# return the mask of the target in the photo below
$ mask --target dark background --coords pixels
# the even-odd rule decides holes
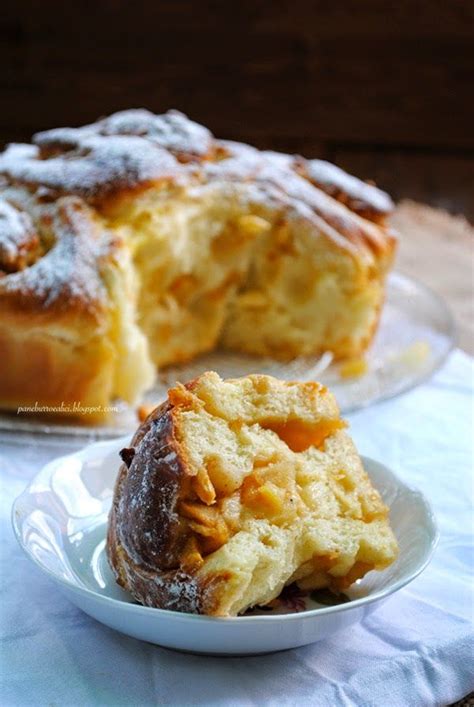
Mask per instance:
[[[248,141],[258,146],[324,157],[365,178],[373,178],[396,198],[411,197],[474,218],[474,2],[470,0],[399,0],[281,1],[149,0],[143,3],[106,0],[73,3],[24,0],[3,5],[0,15],[0,141],[26,140],[37,130],[62,125],[78,125],[120,108],[144,106],[158,112],[174,106],[207,125],[218,136]]]

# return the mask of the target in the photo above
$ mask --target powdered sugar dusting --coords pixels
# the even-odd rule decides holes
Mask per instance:
[[[195,577],[193,577],[182,571],[179,570],[174,572],[169,572],[162,574],[157,574],[152,580],[158,588],[166,594],[167,604],[166,608],[170,610],[186,611],[192,613],[199,613],[201,593],[201,589]]]
[[[50,151],[58,148],[67,149],[76,147],[86,138],[97,136],[134,136],[146,138],[148,142],[152,143],[184,158],[188,156],[204,156],[212,149],[212,135],[208,129],[190,120],[183,114],[175,110],[171,110],[161,115],[156,115],[144,109],[132,109],[118,112],[94,123],[78,128],[59,128],[37,133],[32,141],[43,150]]]
[[[143,564],[145,555],[155,568],[173,565],[174,548],[170,541],[174,530],[179,524],[179,518],[176,510],[178,485],[181,470],[178,456],[170,444],[169,435],[170,421],[166,413],[149,423],[147,431],[136,444],[135,452],[118,506],[118,517],[123,519],[127,532],[123,533],[122,542],[130,556],[136,564]]]
[[[380,232],[380,228],[370,221],[359,216],[349,208],[350,204],[341,203],[306,179],[297,171],[302,162],[302,158],[295,158],[288,155],[272,152],[262,152],[238,143],[224,142],[228,158],[215,163],[205,163],[203,167],[209,179],[229,179],[253,186],[260,185],[264,193],[275,194],[276,189],[281,204],[286,203],[287,207],[303,211],[307,207],[339,234],[351,241],[357,241],[372,248],[377,248],[385,243],[385,238]],[[367,201],[362,202],[363,187],[380,191],[346,175],[349,179],[361,184],[359,191],[352,189],[353,193],[357,193],[359,206],[367,208]],[[340,189],[344,181],[340,179],[337,183]],[[336,170],[343,176],[342,170]],[[375,210],[376,205],[370,205]]]
[[[4,199],[0,198],[0,271],[12,272],[21,270],[36,259],[40,253],[40,240],[30,216]]]
[[[389,197],[376,188],[348,175],[340,169],[321,160],[306,161],[302,158],[273,152],[261,152],[249,146],[229,141],[216,141],[208,130],[177,111],[169,111],[162,115],[155,115],[145,110],[129,110],[119,112],[96,122],[79,128],[58,128],[34,135],[34,146],[12,145],[0,157],[0,171],[11,181],[37,186],[42,185],[62,193],[78,194],[90,200],[99,199],[111,193],[162,180],[177,182],[185,178],[188,182],[203,179],[231,178],[251,182],[254,177],[276,184],[286,193],[289,185],[293,185],[293,191],[302,191],[294,185],[304,184],[316,194],[320,189],[331,197],[348,205],[350,209],[369,218],[386,215],[393,206]],[[190,162],[190,169],[182,169]],[[306,203],[317,200],[315,196]]]
[[[180,172],[180,165],[173,155],[157,145],[137,136],[120,136],[91,136],[80,138],[72,145],[70,151],[43,159],[39,152],[26,152],[16,146],[10,147],[0,158],[0,172],[7,176],[10,180],[35,186],[41,185],[55,191],[80,195],[88,199],[98,198],[123,189],[130,189],[144,183],[159,180],[176,180]]]
[[[31,208],[38,226],[47,232],[49,247],[31,266],[0,279],[0,296],[13,298],[29,308],[45,310],[52,308],[66,311],[75,308],[97,315],[106,301],[106,291],[100,276],[98,263],[110,247],[110,238],[106,232],[94,222],[93,215],[85,204],[75,197],[65,197],[56,202],[43,205],[36,203],[33,207],[30,200],[26,202]],[[54,238],[50,243],[51,233]]]
[[[238,190],[244,203],[263,205],[274,213],[280,212],[285,218],[302,217],[311,223],[314,231],[365,253],[383,251],[391,237],[387,231],[370,221],[391,208],[389,196],[324,162],[259,150],[236,142],[214,140],[210,132],[174,110],[157,116],[144,109],[118,112],[93,124],[78,128],[61,128],[36,134],[33,145],[11,145],[0,157],[0,173],[4,177],[0,191],[13,207],[26,212],[22,215],[11,215],[0,223],[0,258],[7,273],[1,280],[0,292],[27,296],[34,306],[87,307],[93,309],[106,300],[100,276],[100,259],[108,252],[110,239],[105,229],[98,225],[95,211],[84,204],[73,208],[66,198],[80,197],[97,209],[103,197],[129,192],[136,187],[162,184],[188,188],[210,182],[219,184],[221,188]],[[32,229],[37,229],[42,248],[35,251],[35,237]],[[41,239],[46,227],[48,239]]]
[[[170,111],[163,115],[155,115],[145,110],[131,110],[119,112],[90,125],[77,128],[58,128],[34,135],[35,146],[11,145],[0,158],[0,171],[10,180],[31,185],[41,185],[60,192],[80,195],[88,199],[101,198],[110,193],[133,188],[152,181],[179,179],[181,162],[204,158],[212,147],[212,135],[207,129],[189,120],[178,111]]]
[[[377,214],[386,215],[393,211],[394,205],[390,197],[384,192],[373,185],[364,182],[348,174],[338,167],[326,161],[314,159],[306,160],[301,159],[301,163],[308,178],[316,185],[332,196],[336,196],[340,193],[344,194],[350,200],[352,208],[356,211],[367,209],[369,205]]]

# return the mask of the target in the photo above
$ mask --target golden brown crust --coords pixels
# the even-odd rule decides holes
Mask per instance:
[[[49,190],[50,195],[75,194],[96,204],[113,194],[128,193],[151,184],[179,182],[181,172],[180,163],[205,159],[212,148],[211,137],[207,129],[194,123],[175,110],[162,115],[154,115],[144,110],[131,110],[117,113],[95,123],[78,128],[61,128],[39,133],[33,137],[34,146],[11,144],[0,158],[0,173],[4,174],[10,183],[25,185],[32,189],[40,188]]]
[[[88,206],[77,197],[64,197],[51,205],[37,206],[35,223],[18,202],[14,206],[10,201],[0,200],[0,206],[9,217],[10,235],[2,239],[4,256],[0,269],[0,357],[2,373],[0,384],[0,403],[3,408],[12,409],[35,406],[55,408],[51,413],[84,415],[78,407],[75,412],[70,407],[75,404],[86,407],[108,405],[113,391],[113,350],[105,335],[109,326],[107,293],[101,276],[102,262],[113,257],[114,246],[102,228],[98,227]],[[92,411],[82,418],[90,422],[104,415]],[[20,233],[19,225],[25,229]]]
[[[309,161],[298,157],[295,163],[295,169],[304,177],[320,189],[344,204],[360,216],[379,224],[383,225],[388,215],[393,211],[394,205],[389,195],[371,184],[362,181],[348,174],[338,167],[326,161],[314,159]]]
[[[120,453],[125,462],[121,465],[114,493],[114,499],[109,521],[107,551],[110,563],[118,582],[143,604],[194,613],[201,613],[203,599],[202,595],[203,589],[194,578],[180,567],[180,560],[189,532],[177,509],[189,471],[186,463],[185,452],[180,445],[173,415],[173,404],[165,402],[151,413],[132,439],[130,447]]]
[[[208,129],[190,120],[183,114],[175,110],[170,110],[160,116],[143,109],[132,109],[118,112],[88,125],[77,128],[58,128],[37,133],[34,137],[34,142],[40,149],[43,157],[53,156],[61,152],[79,147],[84,139],[92,137],[129,136],[144,138],[150,143],[165,149],[176,156],[180,162],[187,162],[193,159],[206,159],[213,150],[213,138]]]
[[[37,406],[33,412],[49,414],[71,415],[89,423],[106,416],[113,396],[117,394],[117,342],[123,330],[110,290],[121,287],[125,299],[127,294],[121,261],[125,248],[120,238],[106,229],[98,220],[93,209],[77,196],[65,196],[53,201],[29,194],[21,190],[10,189],[5,199],[0,199],[0,212],[6,216],[0,224],[0,357],[2,374],[0,378],[0,406],[5,409],[29,408]]]
[[[267,209],[285,214],[297,213],[316,220],[314,224],[315,231],[362,254],[366,249],[389,263],[395,248],[395,236],[386,226],[386,219],[393,207],[389,196],[375,187],[353,177],[327,162],[271,152],[262,152],[247,145],[215,139],[208,130],[175,111],[156,116],[144,110],[130,110],[114,114],[93,124],[78,128],[60,128],[37,134],[33,139],[34,145],[10,145],[0,157],[0,172],[9,185],[26,187],[40,199],[54,200],[65,194],[73,194],[106,211],[149,187],[183,189],[208,182],[237,183],[247,189],[249,202],[260,203]]]
[[[270,152],[261,152],[247,145],[214,139],[209,131],[174,110],[162,115],[154,115],[142,109],[118,112],[93,124],[78,128],[60,128],[37,134],[33,139],[34,145],[10,145],[0,158],[0,171],[10,183],[27,185],[30,189],[47,188],[53,194],[76,194],[98,205],[111,197],[120,198],[151,185],[187,185],[213,179],[238,179],[267,192],[266,199],[271,202],[301,201],[333,225],[342,226],[344,235],[365,229],[350,218],[350,212],[383,226],[393,207],[391,200],[384,192],[349,175],[329,163]],[[348,207],[348,213],[336,207],[338,201]],[[337,215],[330,221],[333,209]],[[345,227],[343,213],[348,221]]]
[[[128,467],[126,463],[122,466],[121,473],[127,477],[127,482],[122,489],[121,500],[121,512],[124,534],[127,538],[126,550],[133,557],[139,557],[145,566],[152,568],[168,569],[176,566],[184,544],[183,531],[176,510],[178,499],[178,491],[187,472],[183,451],[180,447],[173,415],[173,405],[164,403],[151,414],[132,441],[131,448],[135,450]]]
[[[189,543],[195,537],[190,522],[181,512],[184,499],[190,496],[190,485],[194,477],[183,446],[180,441],[180,429],[175,413],[193,403],[193,399],[186,391],[192,391],[199,378],[169,391],[168,400],[154,409],[132,438],[130,446],[121,451],[122,462],[115,486],[113,503],[109,518],[107,541],[107,556],[117,582],[144,605],[190,613],[215,614],[228,577],[225,572],[210,573],[200,578],[196,572],[202,562],[200,554],[195,565],[189,555]]]
[[[300,157],[271,152],[262,152],[250,146],[230,141],[219,141],[227,157],[216,162],[209,161],[202,164],[202,170],[208,180],[228,180],[248,184],[254,200],[268,207],[315,219],[315,232],[323,232],[330,239],[355,246],[356,250],[362,254],[365,248],[378,257],[392,258],[397,241],[394,232],[386,227],[386,220],[394,206],[389,196],[375,187],[347,174],[335,166],[317,160],[307,161]],[[312,163],[318,163],[318,168],[314,168]]]
[[[93,423],[107,415],[107,409],[114,391],[114,352],[106,338],[99,335],[92,338],[85,338],[82,344],[72,345],[65,339],[48,337],[42,330],[13,326],[0,329],[0,367],[1,371],[0,404],[3,409],[38,415],[63,417],[67,415],[78,418],[85,423]]]
[[[34,313],[44,322],[52,318],[59,323],[64,316],[69,320],[74,316],[85,315],[99,321],[106,302],[106,291],[100,275],[101,262],[113,253],[115,245],[111,236],[95,221],[93,211],[78,197],[64,197],[43,208],[39,202],[36,206],[36,218],[39,229],[35,229],[28,213],[19,205],[15,208],[5,200],[0,200],[0,208],[3,203],[26,221],[29,227],[30,241],[34,244],[29,262],[22,262],[22,247],[18,245],[15,268],[2,277],[0,272],[0,299],[3,315],[10,313],[15,316],[30,316]],[[42,241],[38,231],[44,234]],[[10,233],[14,232],[12,223]]]

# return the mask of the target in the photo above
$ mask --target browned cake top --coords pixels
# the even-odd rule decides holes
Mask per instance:
[[[77,128],[59,128],[39,133],[34,136],[32,145],[10,145],[0,158],[0,171],[9,182],[44,187],[62,193],[71,193],[96,201],[108,195],[154,183],[187,181],[209,177],[224,178],[231,173],[245,180],[259,179],[270,183],[287,184],[290,177],[293,185],[306,185],[306,195],[322,191],[345,204],[352,210],[370,220],[381,222],[392,209],[392,202],[384,192],[349,175],[327,162],[269,152],[262,152],[238,143],[216,140],[208,130],[177,111],[169,111],[162,115],[155,115],[145,110],[128,110],[119,112],[90,125]]]
[[[107,208],[147,187],[177,191],[208,183],[239,189],[245,203],[263,205],[265,212],[272,211],[276,218],[300,217],[317,234],[324,234],[358,257],[391,257],[395,240],[384,222],[393,205],[390,198],[380,190],[353,177],[326,162],[272,152],[264,152],[240,143],[215,139],[209,131],[175,110],[157,116],[145,110],[126,110],[82,127],[55,129],[35,134],[32,145],[11,144],[0,157],[0,294],[12,307],[57,311],[65,301],[71,310],[82,301],[81,309],[100,309],[104,290],[100,274],[101,248],[108,249]],[[101,226],[98,212],[106,217]]]
[[[22,312],[41,311],[45,317],[53,315],[59,323],[62,313],[67,318],[74,312],[94,317],[95,322],[99,318],[106,300],[105,288],[100,275],[101,262],[115,246],[102,227],[95,223],[91,209],[80,199],[73,196],[66,196],[50,204],[41,205],[35,204],[35,226],[28,212],[23,210],[22,206],[0,197],[0,293],[5,311]]]
[[[162,115],[156,115],[144,109],[122,111],[97,121],[92,124],[77,128],[59,128],[37,133],[34,137],[34,143],[41,148],[42,156],[53,155],[58,152],[79,147],[84,140],[93,137],[133,136],[138,137],[167,150],[173,154],[181,161],[203,158],[211,152],[213,145],[212,135],[206,128],[190,120],[183,114],[173,109]]]

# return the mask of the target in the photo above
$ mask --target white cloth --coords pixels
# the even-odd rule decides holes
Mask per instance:
[[[470,582],[473,556],[472,476],[473,360],[456,351],[441,372],[412,392],[350,415],[351,430],[360,452],[380,460],[397,471],[404,480],[422,489],[433,505],[441,531],[441,541],[431,565],[418,579],[385,602],[364,622],[321,643],[277,654],[244,658],[209,658],[177,653],[128,638],[94,621],[66,600],[56,586],[22,554],[12,534],[9,517],[11,504],[24,485],[50,457],[70,451],[66,448],[54,451],[11,444],[1,446],[1,574],[2,688],[1,705],[23,706],[168,705],[244,706],[251,705],[343,705],[396,707],[446,705],[474,690],[472,625],[473,605]]]

